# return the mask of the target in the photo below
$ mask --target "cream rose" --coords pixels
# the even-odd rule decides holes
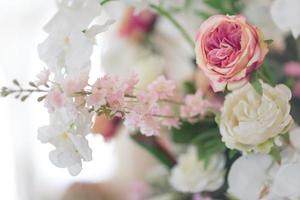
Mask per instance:
[[[204,161],[198,160],[196,148],[192,147],[184,154],[180,156],[178,160],[178,164],[173,168],[171,172],[170,183],[177,191],[182,192],[188,192],[193,193],[205,191],[214,191],[218,189],[223,185],[224,181],[224,176],[225,172],[224,168],[225,164],[225,160],[224,156],[220,154],[212,156],[207,167],[205,169]]]
[[[250,73],[254,70],[258,69],[262,63],[268,51],[267,45],[264,41],[261,32],[255,27],[247,23],[245,17],[239,15],[235,16],[215,15],[206,20],[201,26],[196,39],[196,56],[198,65],[209,79],[212,87],[215,92],[219,91],[223,91],[226,87],[231,90],[243,86],[249,79]]]
[[[280,134],[286,133],[292,125],[293,120],[290,114],[290,106],[289,101],[291,98],[291,91],[284,85],[280,84],[275,87],[271,87],[271,86],[262,82],[263,93],[261,97],[249,83],[243,87],[234,91],[226,96],[223,108],[221,109],[220,132],[223,140],[228,148],[240,150],[244,152],[249,152],[253,151],[258,152],[268,152],[273,145],[273,139]]]

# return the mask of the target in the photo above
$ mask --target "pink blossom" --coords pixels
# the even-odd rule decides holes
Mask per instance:
[[[37,79],[38,79],[35,84],[38,86],[43,85],[45,85],[49,80],[50,71],[46,69],[44,69],[36,75]]]
[[[139,125],[141,133],[145,135],[146,136],[150,136],[159,135],[160,127],[155,117],[151,116],[147,115],[149,116],[145,116],[143,120],[141,121]]]
[[[203,95],[201,91],[199,89],[196,93],[196,94],[191,95],[187,95],[185,99],[185,105],[180,107],[181,112],[181,116],[184,118],[190,118],[195,117],[198,115],[204,115],[206,112],[208,107],[212,105],[209,102],[203,98]]]
[[[176,87],[175,81],[171,80],[166,80],[164,76],[161,76],[159,77],[151,83],[148,87],[149,92],[156,94],[159,98],[160,99],[167,99],[174,96],[174,94]]]
[[[293,93],[296,97],[300,97],[300,82],[298,82],[294,85],[293,89]]]
[[[57,109],[61,108],[64,104],[66,100],[66,98],[64,94],[57,88],[53,88],[55,89],[50,90],[46,97],[45,106],[48,108],[49,112],[52,112]]]
[[[300,77],[300,63],[298,62],[291,61],[291,62],[286,63],[284,66],[284,72],[286,76],[295,77]]]
[[[132,94],[133,91],[135,86],[136,86],[139,81],[138,76],[136,73],[132,73],[130,77],[125,82],[126,88],[125,93],[128,94]]]
[[[106,104],[106,99],[105,101],[106,94],[106,90],[103,90],[95,88],[92,90],[92,94],[86,97],[86,101],[89,106],[94,106],[96,110],[97,109]]]
[[[62,82],[62,87],[64,91],[68,96],[72,96],[77,92],[81,91],[83,88],[87,86],[88,82],[88,78],[89,78],[87,74],[83,73],[84,74],[76,75],[70,75],[65,78]]]
[[[135,107],[136,112],[138,110],[139,110],[138,112],[146,114],[153,114],[157,113],[159,108],[158,105],[158,96],[154,93],[142,91],[140,91],[137,95],[138,104],[140,104]]]
[[[159,111],[159,113],[161,116],[165,116],[166,117],[162,117],[162,125],[167,126],[169,128],[173,127],[178,128],[179,128],[180,124],[180,121],[178,117],[172,117],[175,116],[175,115],[172,109],[169,105],[167,105],[162,107],[161,107]]]

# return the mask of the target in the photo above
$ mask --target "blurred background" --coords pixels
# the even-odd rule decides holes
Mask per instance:
[[[68,188],[75,183],[87,183],[91,184],[101,182],[111,178],[117,165],[114,152],[114,143],[104,143],[102,136],[91,136],[90,144],[94,151],[94,161],[84,165],[85,170],[77,177],[72,177],[65,170],[57,168],[51,164],[48,158],[48,153],[53,147],[40,143],[37,139],[37,129],[42,125],[48,123],[48,115],[46,110],[41,104],[37,104],[34,99],[21,104],[11,99],[6,99],[0,98],[0,118],[1,122],[0,141],[0,153],[1,157],[0,174],[0,191],[2,199],[11,200],[53,200],[60,199]],[[46,36],[42,29],[43,26],[54,14],[56,10],[55,1],[27,0],[0,0],[0,25],[1,29],[0,34],[0,85],[10,85],[13,78],[17,78],[24,84],[30,80],[34,80],[35,75],[45,66],[39,59],[37,50],[37,46]]]

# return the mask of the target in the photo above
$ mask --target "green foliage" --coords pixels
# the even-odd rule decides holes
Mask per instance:
[[[259,80],[258,75],[257,77],[257,73],[253,74],[252,80],[250,82],[252,86],[259,95],[262,95],[263,91],[263,89],[260,81]]]
[[[240,0],[204,0],[205,3],[210,7],[214,9],[218,12],[223,14],[227,14],[232,15],[238,14],[242,11],[244,6],[243,7],[243,2]]]
[[[196,93],[197,89],[195,83],[191,81],[187,81],[185,82],[184,83],[184,89],[187,94],[192,94]]]
[[[197,148],[197,152],[200,160],[204,160],[206,167],[209,162],[210,157],[215,154],[223,152],[227,149],[224,144],[221,140],[221,136],[219,132],[219,129],[216,123],[212,120],[210,121],[201,121],[193,124],[188,122],[184,121],[180,129],[172,129],[172,138],[175,143],[186,144],[193,144]]]
[[[271,153],[269,153],[272,157],[277,163],[281,163],[281,159],[280,150],[279,151],[278,147],[274,146],[273,147],[270,152]]]
[[[213,121],[204,121],[198,122],[193,124],[186,121],[183,121],[181,126],[179,129],[173,128],[171,130],[172,139],[175,143],[186,144],[190,144],[197,136],[201,135],[201,133],[206,131],[212,128],[216,128],[217,126],[215,122]]]
[[[216,127],[203,132],[192,141],[192,143],[196,146],[198,154],[199,159],[205,161],[205,166],[207,166],[209,162],[210,157],[215,154],[224,152],[226,150],[226,146],[224,144],[221,140],[221,135],[220,137],[219,129]]]
[[[150,153],[165,166],[169,169],[172,169],[176,162],[170,153],[160,144],[155,136],[148,137],[143,135],[139,133],[135,134],[134,133],[131,137],[133,140],[134,141]]]

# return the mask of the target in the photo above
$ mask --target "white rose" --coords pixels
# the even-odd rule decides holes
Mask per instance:
[[[220,130],[223,140],[228,148],[240,150],[244,152],[249,152],[253,151],[258,152],[269,152],[271,147],[273,146],[273,139],[280,134],[286,133],[292,125],[293,120],[290,114],[290,106],[289,101],[291,98],[291,91],[284,85],[277,85],[276,87],[272,87],[269,85],[262,82],[263,94],[260,96],[250,84],[245,85],[242,89],[237,90],[226,96],[224,105],[221,111]]]
[[[196,148],[192,147],[184,154],[180,156],[178,160],[178,164],[173,168],[171,172],[170,183],[177,191],[182,192],[188,192],[193,193],[205,191],[214,191],[218,189],[223,185],[224,181],[224,176],[225,172],[224,167],[225,163],[225,159],[223,155],[216,155],[212,156],[209,162],[208,166],[205,167],[204,161],[199,160],[197,155]]]

